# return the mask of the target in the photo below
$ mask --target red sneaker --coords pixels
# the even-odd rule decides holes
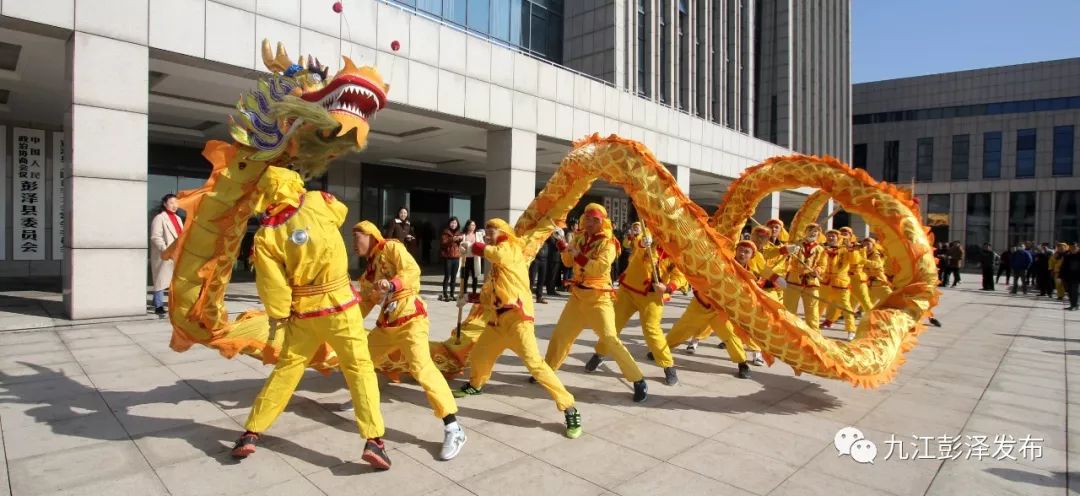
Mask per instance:
[[[363,452],[362,459],[368,463],[377,470],[387,470],[391,467],[391,462],[385,450],[384,442],[380,439],[368,439]]]
[[[260,435],[246,430],[236,442],[231,452],[232,457],[236,459],[243,459],[254,453],[256,450],[256,443],[259,439]]]

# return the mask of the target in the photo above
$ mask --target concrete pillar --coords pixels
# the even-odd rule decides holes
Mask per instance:
[[[351,254],[351,236],[352,226],[362,220],[361,215],[361,165],[357,162],[340,162],[330,166],[327,176],[327,190],[348,207],[347,217],[341,228],[343,236]],[[350,269],[358,269],[358,258],[350,255]],[[381,225],[381,219],[368,219],[377,225]]]
[[[949,221],[950,241],[960,241],[963,246],[967,249],[967,227],[966,223],[967,217],[967,193],[953,193],[950,198],[950,216]]]
[[[485,203],[485,220],[495,217],[502,218],[513,225],[535,196],[534,191],[536,183],[536,133],[514,129],[488,131],[487,138],[487,165]]]
[[[760,201],[755,210],[754,217],[759,223],[764,224],[771,219],[780,217],[780,192],[775,192],[768,195]]]
[[[869,226],[861,216],[855,215],[854,214],[849,217],[850,227],[858,238],[866,238],[870,233]]]
[[[63,298],[67,315],[73,319],[144,315],[147,310],[148,220],[146,211],[132,205],[144,205],[147,197],[148,87],[149,52],[146,43],[146,3],[141,8],[118,8],[106,2],[86,2],[79,5],[88,7],[84,15],[76,15],[75,31],[67,43],[66,71],[71,90],[71,104],[65,126],[71,170],[65,189],[65,213],[69,228],[63,263]]]
[[[1036,191],[1035,243],[1040,243],[1045,242],[1053,245],[1056,241],[1054,237],[1055,230],[1054,225],[1055,212],[1054,205],[1056,192],[1052,191]]]
[[[834,216],[830,216],[834,210],[838,206],[833,199],[829,199],[827,203],[826,207],[822,213],[822,223],[821,227],[824,232],[833,228],[833,224]]]
[[[691,171],[689,167],[677,165],[668,165],[667,168],[675,178],[680,189],[688,198],[690,195],[690,190],[691,186],[690,179]]]
[[[1001,250],[1008,245],[1008,224],[1009,202],[1009,191],[997,191],[992,193],[991,204],[991,243],[996,250]]]

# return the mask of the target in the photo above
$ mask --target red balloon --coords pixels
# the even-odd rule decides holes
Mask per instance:
[[[335,2],[332,7],[333,11],[336,13],[341,13],[343,9],[342,3],[339,1],[340,2]]]
[[[396,52],[400,49],[400,42],[397,40],[393,40],[391,43],[391,49]]]

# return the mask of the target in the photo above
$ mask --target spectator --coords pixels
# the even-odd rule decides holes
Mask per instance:
[[[163,252],[176,241],[183,231],[183,221],[177,213],[178,205],[175,194],[166,194],[161,200],[157,214],[153,217],[150,227],[150,260],[153,277],[153,303],[155,312],[159,317],[164,318],[166,311],[164,307],[164,294],[166,289],[170,287],[174,268],[174,260],[162,258]]]
[[[547,304],[543,297],[545,282],[547,274],[548,261],[551,251],[546,239],[537,252],[529,268],[530,283],[534,289],[535,302],[541,304]]]
[[[963,266],[964,258],[964,250],[959,241],[953,241],[949,247],[946,254],[946,271],[943,284],[948,283],[948,277],[951,273],[954,279],[950,287],[955,287],[960,281],[960,270]]]
[[[1012,275],[1011,268],[1011,257],[1015,249],[1011,246],[1002,251],[998,259],[998,270],[996,276],[995,282],[1000,282],[1000,278],[1004,274],[1006,278],[1006,285],[1008,286]]]
[[[549,253],[548,260],[546,290],[548,296],[560,296],[558,290],[562,283],[562,265],[561,258],[557,253],[557,242],[553,234],[545,241]]]
[[[1028,280],[1027,275],[1034,261],[1032,253],[1027,248],[1024,244],[1019,244],[1015,249],[1010,261],[1011,269],[1013,276],[1013,284],[1011,290],[1011,294],[1016,294],[1018,289],[1022,288],[1023,293],[1027,295],[1028,285]]]
[[[946,285],[946,280],[947,274],[945,274],[947,267],[947,249],[945,243],[940,242],[935,245],[934,256],[937,269],[939,279],[938,284],[943,287]]]
[[[1069,306],[1067,310],[1074,311],[1078,309],[1078,299],[1080,299],[1080,243],[1074,243],[1069,253],[1064,256],[1060,273],[1068,294],[1069,300]]]
[[[1038,296],[1052,296],[1052,277],[1050,273],[1049,263],[1051,254],[1048,247],[1045,243],[1038,246],[1034,253],[1033,260],[1032,271],[1035,285],[1039,291]]]
[[[385,237],[400,240],[406,247],[410,255],[416,260],[421,260],[418,257],[418,244],[414,229],[409,218],[409,212],[407,208],[403,207],[398,210],[398,215],[391,221]]]
[[[440,301],[456,301],[455,293],[457,275],[460,270],[461,255],[462,251],[460,245],[464,238],[460,231],[459,220],[455,217],[451,217],[441,234],[440,247],[440,255],[444,262],[444,276],[442,284],[442,292],[439,298]]]
[[[465,260],[462,270],[463,287],[467,287],[470,277],[472,281],[472,292],[477,293],[478,280],[481,270],[481,263],[482,259],[473,254],[471,249],[466,249],[463,253]],[[470,247],[475,243],[484,241],[483,236],[483,231],[476,231],[476,222],[471,219],[466,222],[463,233],[463,246]]]
[[[982,290],[991,291],[995,289],[994,271],[995,265],[999,264],[998,255],[992,248],[991,243],[986,243],[983,247],[980,256],[980,265],[982,273]]]

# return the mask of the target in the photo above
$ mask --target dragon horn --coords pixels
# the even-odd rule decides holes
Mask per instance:
[[[292,62],[289,57],[282,42],[278,42],[277,47],[276,55],[272,52],[270,43],[268,39],[262,40],[262,56],[264,64],[270,71],[277,73],[281,73],[291,66]]]

